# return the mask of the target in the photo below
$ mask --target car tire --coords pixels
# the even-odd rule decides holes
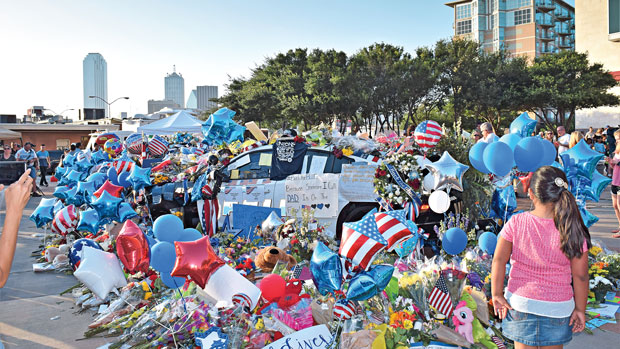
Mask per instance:
[[[347,222],[352,222],[360,220],[362,217],[374,208],[378,208],[378,205],[366,204],[349,204],[342,210],[338,218],[337,223],[336,240],[340,240],[342,232],[342,225]]]

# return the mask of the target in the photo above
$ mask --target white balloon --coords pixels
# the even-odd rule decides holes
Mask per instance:
[[[430,173],[429,173],[425,175],[423,179],[423,186],[425,191],[430,192],[434,189],[435,185],[435,183],[434,176]]]
[[[449,195],[445,192],[440,190],[436,190],[429,197],[428,202],[430,209],[434,212],[440,214],[445,213],[449,209],[450,205],[450,199]]]
[[[74,276],[93,292],[99,299],[104,299],[113,288],[126,286],[127,284],[119,259],[115,254],[102,251],[85,245],[82,249],[82,255],[79,268],[74,272]]]

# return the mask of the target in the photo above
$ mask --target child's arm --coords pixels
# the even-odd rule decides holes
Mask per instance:
[[[579,332],[583,330],[585,326],[585,312],[587,301],[587,297],[589,289],[588,258],[588,252],[586,251],[579,257],[571,259],[571,268],[574,292],[575,308],[570,318],[570,323],[573,327],[573,332]]]
[[[500,317],[500,319],[504,319],[506,317],[507,311],[512,309],[506,300],[503,293],[504,291],[504,282],[506,270],[506,265],[509,261],[512,250],[512,243],[499,236],[498,239],[497,245],[493,259],[491,276],[492,296],[493,304],[495,311],[495,315]]]

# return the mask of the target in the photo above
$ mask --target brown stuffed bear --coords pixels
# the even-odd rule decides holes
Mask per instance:
[[[270,246],[259,250],[254,261],[256,266],[264,272],[271,272],[275,266],[278,261],[288,263],[288,268],[291,268],[297,264],[296,260],[292,255],[288,255],[285,251],[275,246]]]

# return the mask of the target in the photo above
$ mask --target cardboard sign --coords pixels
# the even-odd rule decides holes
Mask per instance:
[[[376,165],[358,164],[344,164],[342,167],[342,172],[340,176],[340,181],[339,185],[340,195],[346,200],[354,202],[365,202],[372,201],[377,196],[374,193],[374,177],[377,166]]]
[[[325,218],[336,217],[338,213],[338,174],[308,174],[306,175],[294,175],[287,177],[285,184],[286,200],[286,211],[291,213],[290,209],[295,209],[301,216],[301,209],[309,207],[315,210],[315,217],[320,218]]]
[[[243,200],[244,187],[240,186],[226,186],[222,187],[221,191],[218,195],[218,200],[222,202],[233,203],[241,203]]]
[[[265,198],[265,189],[262,185],[260,186],[244,186],[243,194],[242,198],[242,202],[249,202],[256,203],[260,206],[264,202]]]
[[[280,209],[278,208],[263,207],[257,206],[234,204],[232,216],[233,220],[232,224],[234,229],[242,229],[239,235],[240,237],[254,239],[255,237],[254,232],[257,225],[260,226],[265,219],[274,211],[280,217]]]
[[[293,333],[264,347],[264,349],[295,349],[299,348],[310,349],[318,349],[327,348],[332,340],[332,336],[326,325],[318,325],[316,326],[310,327]]]
[[[267,137],[265,135],[256,124],[255,122],[247,122],[246,124],[245,122],[245,127],[249,130],[256,140],[261,141],[267,141]]]

